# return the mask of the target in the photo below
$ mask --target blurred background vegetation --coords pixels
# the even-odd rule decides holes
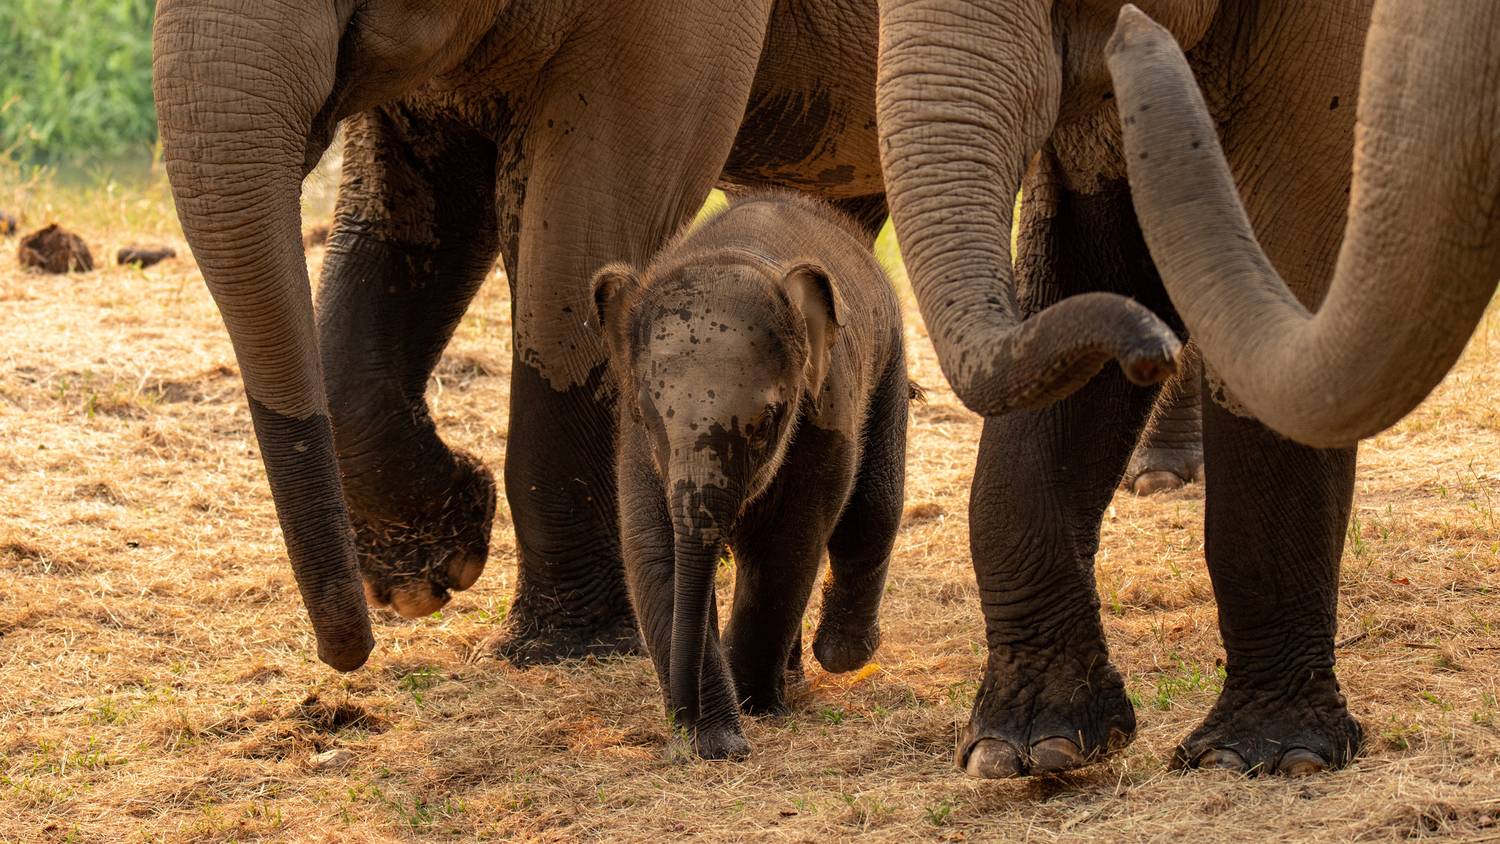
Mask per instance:
[[[139,167],[149,162],[156,139],[156,119],[151,87],[151,35],[155,0],[0,0],[0,154],[22,164],[47,164],[63,172],[84,172],[104,166]]]

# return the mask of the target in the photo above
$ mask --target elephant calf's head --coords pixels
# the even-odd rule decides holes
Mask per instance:
[[[643,426],[651,441],[654,466],[673,498],[672,512],[689,515],[692,529],[716,533],[727,528],[741,508],[766,489],[785,453],[805,399],[815,403],[822,389],[839,320],[837,297],[826,272],[816,262],[801,261],[780,267],[760,258],[731,252],[703,256],[640,273],[623,265],[609,265],[594,277],[594,298],[598,319],[621,393],[622,423]]]

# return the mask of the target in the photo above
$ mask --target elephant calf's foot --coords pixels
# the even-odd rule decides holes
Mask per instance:
[[[1091,764],[1124,748],[1133,739],[1136,728],[1135,714],[1117,670],[1110,663],[1100,647],[1094,655],[1073,655],[1059,649],[1058,654],[1012,652],[1003,662],[992,655],[991,666],[969,722],[958,743],[955,762],[971,776],[982,778],[1006,778],[1056,773]]]
[[[789,668],[775,671],[776,676],[756,677],[742,677],[739,670],[733,671],[736,695],[743,713],[759,716],[784,716],[791,712],[787,690],[789,684],[794,685],[803,681],[800,670],[794,675]]]
[[[351,515],[355,532],[356,549],[368,601],[377,606],[388,605],[404,617],[415,618],[431,614],[445,605],[451,597],[450,590],[461,591],[473,586],[485,567],[496,504],[496,485],[490,472],[473,456],[455,451],[455,470],[449,493],[440,500],[422,503],[427,509],[420,515],[397,519],[368,516],[351,500]]]
[[[738,724],[730,726],[719,726],[696,729],[692,731],[692,746],[696,755],[705,760],[741,761],[749,757],[751,748]]]
[[[832,673],[841,673],[857,670],[868,663],[880,645],[881,635],[878,621],[872,621],[866,625],[849,625],[831,622],[826,616],[818,628],[813,645],[814,655],[823,668]]]
[[[1251,775],[1272,773],[1288,776],[1304,776],[1346,766],[1357,753],[1362,741],[1362,728],[1349,713],[1331,671],[1319,672],[1308,682],[1286,691],[1226,688],[1203,724],[1181,743],[1174,754],[1173,767],[1178,769],[1201,768],[1229,769]]]

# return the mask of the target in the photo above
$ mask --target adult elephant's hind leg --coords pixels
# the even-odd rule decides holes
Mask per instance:
[[[1205,451],[1207,460],[1206,551],[1227,658],[1225,687],[1209,716],[1176,750],[1174,765],[1298,775],[1346,765],[1360,746],[1361,728],[1348,712],[1333,671],[1339,565],[1352,498],[1356,449],[1319,450],[1298,445],[1209,401],[1205,403]]]
[[[1193,346],[1187,346],[1184,351],[1178,374],[1162,388],[1162,393],[1127,467],[1122,486],[1137,495],[1145,496],[1176,489],[1203,480],[1204,463],[1202,442],[1201,377],[1201,362]]]
[[[473,456],[449,448],[439,436],[425,400],[427,381],[470,301],[494,263],[499,248],[493,195],[495,144],[471,131],[411,114],[400,106],[390,106],[354,117],[346,125],[344,173],[317,306],[320,345],[343,487],[355,530],[356,550],[368,598],[412,617],[429,614],[445,604],[452,590],[468,589],[484,570],[495,506],[495,484],[489,471]]]
[[[657,4],[598,4],[612,19],[583,26],[551,62],[522,149],[523,187],[509,187],[516,230],[512,276],[515,347],[505,484],[520,555],[517,588],[500,654],[521,663],[638,649],[639,637],[625,589],[617,528],[613,411],[602,347],[591,323],[590,277],[607,262],[624,260],[641,267],[670,235],[700,207],[721,171],[747,101],[761,43],[744,35],[764,31],[769,3],[735,3],[731,12],[682,10],[662,15]]]

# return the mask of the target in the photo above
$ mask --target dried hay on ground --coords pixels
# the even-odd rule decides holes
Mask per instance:
[[[1098,575],[1112,651],[1139,706],[1141,737],[1120,758],[1066,778],[1008,783],[969,781],[951,766],[952,741],[977,688],[985,647],[966,543],[966,492],[980,423],[953,400],[912,309],[914,373],[931,397],[915,409],[908,508],[889,588],[879,666],[851,677],[827,676],[813,664],[792,716],[747,722],[756,755],[744,765],[685,762],[664,755],[668,731],[647,661],[624,659],[518,670],[474,653],[501,625],[514,583],[515,536],[502,511],[486,576],[440,615],[414,623],[379,614],[379,650],[364,671],[340,677],[314,661],[311,637],[283,554],[227,338],[186,248],[159,201],[107,195],[68,218],[106,252],[139,238],[173,244],[184,258],[146,270],[113,266],[60,279],[0,268],[0,639],[0,841],[176,841],[490,839],[647,841],[689,834],[705,840],[1382,840],[1416,837],[1500,838],[1500,600],[1500,333],[1493,315],[1441,391],[1404,424],[1365,447],[1341,596],[1341,681],[1369,734],[1368,749],[1349,771],[1295,782],[1167,773],[1164,760],[1213,702],[1220,651],[1202,552],[1202,494],[1197,488],[1147,502],[1120,495],[1107,515]],[[503,466],[510,350],[507,287],[497,274],[468,315],[431,386],[435,416],[449,440]],[[44,215],[50,198],[25,185],[0,198]],[[353,751],[352,764],[319,769],[311,758],[333,748]]]

